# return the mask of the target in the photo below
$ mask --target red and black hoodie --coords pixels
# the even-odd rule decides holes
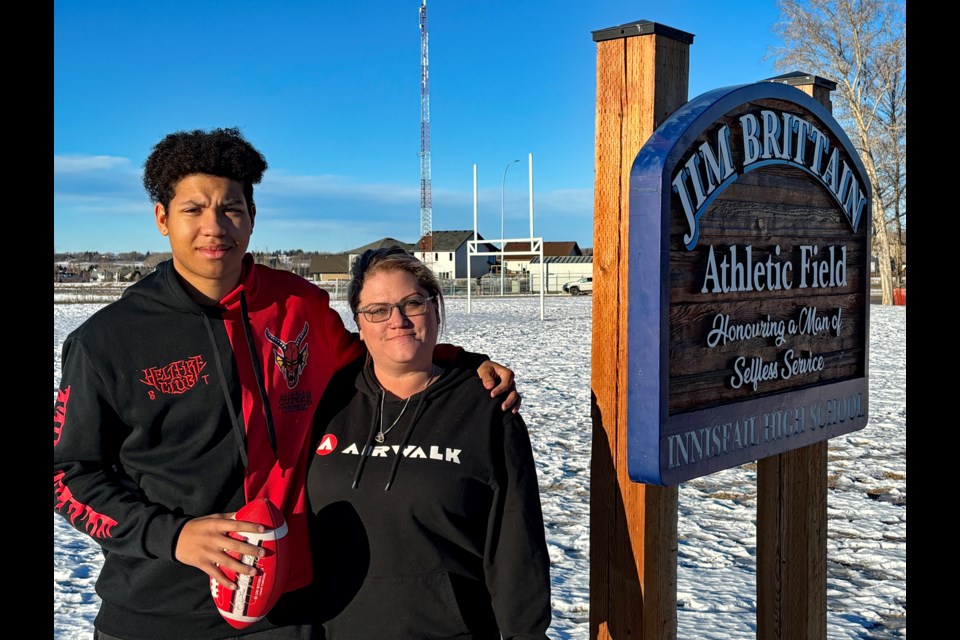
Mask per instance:
[[[297,275],[254,264],[248,254],[240,285],[213,307],[195,303],[182,288],[170,261],[125,291],[121,299],[96,312],[66,339],[62,353],[62,376],[54,414],[54,508],[76,528],[86,533],[103,548],[104,562],[95,589],[103,602],[95,625],[107,634],[128,638],[220,638],[239,634],[215,610],[206,573],[175,561],[174,550],[180,530],[190,518],[234,511],[256,497],[267,496],[284,511],[295,555],[285,593],[306,586],[312,579],[305,493],[306,457],[315,410],[332,374],[364,352],[356,335],[348,332],[325,292]],[[281,599],[271,615],[245,630],[244,634],[298,621],[285,615],[305,613]]]

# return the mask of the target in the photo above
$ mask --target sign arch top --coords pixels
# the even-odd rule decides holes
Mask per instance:
[[[671,189],[679,194],[691,227],[686,248],[693,249],[698,236],[696,223],[715,197],[742,174],[765,166],[780,165],[795,167],[818,179],[840,206],[853,230],[858,230],[870,188],[865,169],[852,143],[828,110],[810,96],[790,85],[774,82],[762,82],[720,88],[709,91],[686,103],[656,130],[635,158],[631,174],[640,182],[648,177],[673,176],[672,185],[663,185],[665,193]],[[781,108],[758,109],[759,113],[745,113],[739,127],[743,139],[753,142],[738,168],[730,156],[730,125],[717,125],[723,117],[757,101],[781,102],[797,108],[791,112]],[[712,128],[717,129],[714,141],[703,141],[698,152],[694,143]],[[678,177],[675,171],[663,172],[685,162],[700,164],[699,171],[694,167],[684,167]],[[707,184],[695,179],[697,175],[705,177]]]

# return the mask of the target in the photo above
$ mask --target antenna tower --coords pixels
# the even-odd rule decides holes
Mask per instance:
[[[432,202],[430,140],[429,66],[427,18],[426,0],[423,0],[419,11],[419,21],[421,37],[421,67],[420,82],[421,104],[421,144],[419,153],[421,174],[420,187],[420,249],[425,263],[431,261],[433,256],[432,227]]]

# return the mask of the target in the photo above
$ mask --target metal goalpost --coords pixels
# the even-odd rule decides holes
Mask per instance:
[[[500,256],[501,277],[503,277],[504,257],[511,255],[524,255],[535,254],[539,256],[540,285],[540,320],[544,319],[544,296],[546,287],[543,250],[543,238],[534,236],[533,172],[533,164],[532,153],[528,153],[529,191],[529,220],[530,236],[525,238],[506,238],[488,239],[481,241],[477,239],[478,233],[477,164],[473,165],[473,186],[474,204],[473,239],[468,241],[467,280],[467,312],[471,314],[472,306],[472,276],[471,271],[473,256]],[[524,251],[504,251],[507,242],[528,243],[530,248]],[[479,249],[479,244],[498,244],[499,251],[483,251]]]

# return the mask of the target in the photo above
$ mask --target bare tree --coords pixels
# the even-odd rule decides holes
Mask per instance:
[[[861,157],[873,192],[872,216],[874,249],[878,262],[883,304],[892,304],[894,283],[892,275],[889,221],[900,233],[906,217],[905,127],[906,123],[905,6],[902,2],[878,0],[777,0],[780,19],[772,29],[783,44],[771,48],[770,53],[776,68],[783,71],[795,69],[825,77],[837,82],[837,90],[832,98],[835,108],[834,115],[847,132]]]
[[[153,271],[159,262],[172,258],[172,252],[160,252],[158,253],[148,253],[143,260],[143,265],[147,272]]]
[[[886,213],[887,231],[896,241],[891,249],[894,268],[894,280],[900,286],[905,264],[904,250],[905,246],[906,198],[906,119],[905,86],[900,81],[891,83],[881,102],[880,117],[885,126],[880,130],[884,133],[878,140],[878,172],[882,189],[880,196]],[[903,51],[898,52],[894,51],[891,55],[904,55]]]

